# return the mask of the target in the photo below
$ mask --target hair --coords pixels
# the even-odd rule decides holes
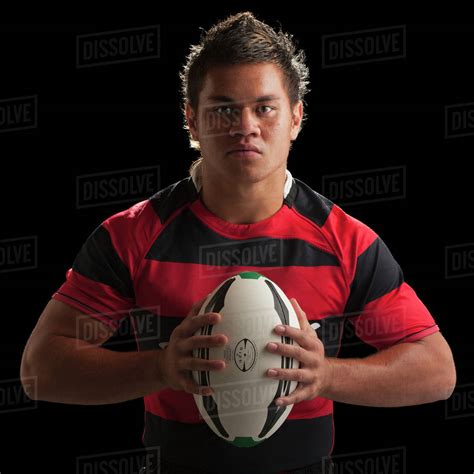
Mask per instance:
[[[298,50],[296,43],[291,35],[282,31],[281,24],[278,32],[268,25],[256,19],[253,13],[246,11],[231,16],[219,22],[206,31],[202,31],[199,44],[190,46],[190,52],[180,74],[183,117],[187,103],[197,112],[199,103],[199,94],[202,89],[205,76],[209,69],[217,65],[263,63],[272,63],[280,67],[283,73],[291,107],[301,100],[305,104],[304,98],[309,89],[309,70],[305,62],[306,58],[303,50]],[[188,132],[191,148],[200,150],[199,142],[193,139],[185,118],[184,127]],[[190,171],[202,161],[202,157],[192,163]],[[303,111],[302,126],[307,117]]]

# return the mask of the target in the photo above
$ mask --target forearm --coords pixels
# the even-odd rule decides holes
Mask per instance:
[[[40,400],[70,404],[95,405],[118,403],[142,397],[164,387],[157,370],[159,351],[125,352],[118,352],[91,345],[84,341],[55,335],[48,343],[47,349],[43,351],[39,360],[30,362],[27,374],[31,379],[32,383],[28,395],[32,398]]]
[[[426,352],[417,343],[402,343],[376,353],[364,358],[352,358],[348,359],[330,358],[326,359],[329,365],[327,386],[320,395],[339,402],[357,405],[388,407],[406,406],[427,403],[448,398],[450,389],[446,389],[446,374],[431,360]]]

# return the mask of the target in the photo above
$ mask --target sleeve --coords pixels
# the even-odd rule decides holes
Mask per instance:
[[[365,227],[366,236],[359,241],[367,243],[366,248],[358,256],[354,266],[354,276],[351,284],[345,312],[354,327],[356,335],[362,340],[380,350],[401,342],[413,342],[440,330],[427,308],[419,298],[411,286],[405,282],[402,270],[381,238],[369,228]]]
[[[101,321],[114,329],[118,328],[121,321],[127,317],[135,302],[135,298],[130,269],[132,265],[130,248],[132,244],[128,236],[127,229],[116,216],[112,217],[103,222],[90,234],[77,255],[71,267],[66,273],[66,280],[62,285],[51,297],[65,303]]]

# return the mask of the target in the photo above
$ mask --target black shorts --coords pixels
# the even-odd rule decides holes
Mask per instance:
[[[174,465],[167,462],[163,459],[161,459],[161,470],[157,470],[156,466],[152,467],[142,467],[138,474],[211,474],[207,471],[201,470]],[[292,470],[280,471],[277,473],[267,473],[270,474],[334,474],[334,466],[331,460],[325,459],[319,461],[312,465]]]

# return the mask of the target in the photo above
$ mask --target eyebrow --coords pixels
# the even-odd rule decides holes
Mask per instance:
[[[237,101],[230,97],[226,96],[216,95],[214,95],[207,98],[208,101],[223,103],[238,103],[241,101]],[[259,97],[254,101],[257,102],[264,102],[276,100],[279,100],[279,97],[274,95],[266,95],[264,96]]]

